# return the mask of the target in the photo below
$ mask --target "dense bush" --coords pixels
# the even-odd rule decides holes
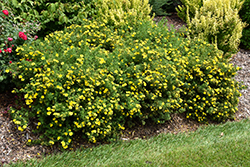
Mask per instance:
[[[9,7],[5,4],[1,2],[0,13],[0,92],[2,92],[13,88],[14,84],[12,82],[11,84],[11,79],[10,75],[5,73],[5,70],[11,62],[19,61],[19,57],[17,56],[15,51],[16,47],[21,45],[25,42],[29,42],[35,39],[35,34],[39,29],[40,28],[38,23],[34,21],[30,22],[24,22],[26,23],[19,22],[18,16],[14,16],[14,15]]]
[[[149,0],[149,4],[152,6],[152,10],[151,13],[155,13],[156,16],[159,16],[170,15],[169,12],[170,7],[172,7],[171,5],[174,3],[170,0]]]
[[[245,22],[249,25],[247,27],[243,29],[241,41],[242,46],[247,49],[250,49],[250,0],[245,0],[242,8],[239,13],[240,16],[243,22]]]
[[[10,0],[11,7],[13,8],[15,14],[19,15],[27,20],[32,20],[37,19],[41,23],[42,27],[42,31],[39,31],[38,36],[44,36],[56,30],[62,30],[65,26],[68,26],[72,24],[76,24],[80,23],[83,18],[88,18],[93,16],[96,11],[95,7],[97,0],[61,0],[57,1],[53,0],[25,0],[27,1],[19,0]]]
[[[42,139],[46,139],[43,144],[53,144],[60,141],[64,149],[68,148],[76,132],[82,132],[83,136],[92,142],[109,139],[123,129],[125,124],[130,124],[136,121],[144,122],[147,118],[156,123],[162,123],[170,119],[170,113],[186,112],[187,116],[202,122],[209,120],[224,121],[234,117],[234,113],[237,109],[238,98],[240,94],[237,90],[240,84],[232,79],[238,68],[229,65],[216,48],[206,42],[197,40],[191,41],[173,32],[169,32],[162,22],[157,26],[150,21],[136,22],[132,28],[132,24],[122,29],[113,29],[97,22],[87,22],[81,26],[73,25],[62,31],[57,31],[47,36],[44,40],[34,41],[32,44],[17,48],[18,54],[23,57],[20,62],[11,64],[11,68],[7,70],[12,73],[13,78],[17,84],[17,88],[13,92],[24,94],[26,108],[13,109],[11,114],[14,122],[21,131],[27,127],[30,118],[35,118],[37,125],[38,132],[43,132]]]
[[[239,17],[238,12],[241,7],[243,3],[239,0],[234,1],[226,0],[208,0],[206,1],[200,1],[198,2],[194,1],[190,1],[197,5],[197,8],[195,5],[191,7],[188,2],[183,4],[187,5],[186,7],[187,16],[186,18],[187,24],[190,30],[190,36],[193,38],[197,37],[206,41],[213,44],[225,53],[225,57],[230,57],[232,53],[236,53],[238,51],[238,47],[240,43],[240,39],[242,35],[242,29],[246,26]],[[181,13],[186,10],[182,9],[179,13]],[[187,2],[186,0],[182,2]]]
[[[127,24],[134,23],[141,20],[152,20],[152,19],[149,14],[151,13],[152,8],[149,4],[149,0],[122,0],[124,1],[118,0],[103,0],[98,2],[97,8],[99,9],[98,14],[99,15],[94,16],[96,20],[97,20],[106,24],[109,25],[117,27],[126,26]]]

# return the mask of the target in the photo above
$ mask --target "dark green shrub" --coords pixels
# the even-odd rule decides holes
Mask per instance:
[[[157,16],[171,15],[167,12],[169,12],[170,4],[171,6],[173,2],[170,0],[149,0],[149,4],[152,6],[152,10],[151,13],[155,13],[156,17]]]
[[[240,16],[243,22],[245,22],[249,25],[245,28],[244,27],[242,34],[243,34],[241,39],[241,43],[242,47],[247,48],[245,49],[250,49],[250,0],[245,0],[242,8],[239,13]]]
[[[154,12],[155,14],[155,16],[163,16],[170,15],[170,13],[176,12],[175,8],[179,5],[181,5],[181,2],[178,0],[149,0],[149,3],[152,7],[151,16]]]
[[[27,20],[32,20],[37,19],[41,23],[42,29],[37,35],[43,37],[53,31],[58,30],[62,30],[66,26],[73,24],[79,24],[83,18],[90,18],[96,13],[95,4],[98,0],[61,0],[57,1],[53,0],[28,0],[24,1],[20,0],[10,0],[11,4],[15,14],[19,15]]]
[[[216,48],[206,42],[197,40],[191,41],[173,32],[169,32],[162,22],[158,26],[149,21],[142,21],[115,30],[97,22],[86,21],[82,26],[72,25],[63,31],[57,31],[48,35],[44,40],[35,41],[29,45],[24,45],[17,49],[19,55],[23,57],[20,62],[11,64],[10,70],[18,87],[13,91],[24,95],[26,107],[19,109],[12,108],[11,114],[14,122],[21,131],[27,127],[30,118],[36,120],[38,132],[42,132],[43,144],[53,144],[57,142],[61,142],[62,147],[66,149],[77,132],[82,132],[83,137],[92,142],[109,139],[123,129],[125,124],[132,124],[136,121],[144,122],[147,118],[156,123],[162,123],[170,119],[170,113],[186,112],[188,117],[196,119],[201,122],[208,120],[223,121],[234,117],[234,113],[237,108],[239,94],[238,90],[239,84],[231,78],[236,74],[237,68],[229,65]],[[26,59],[32,59],[32,63]]]

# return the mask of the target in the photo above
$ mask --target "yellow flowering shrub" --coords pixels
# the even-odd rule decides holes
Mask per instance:
[[[125,128],[125,124],[132,124],[136,121],[143,122],[148,119],[160,124],[171,118],[170,113],[186,112],[187,117],[197,119],[201,122],[208,120],[223,121],[233,117],[237,107],[238,98],[240,94],[238,90],[239,84],[231,78],[236,74],[237,68],[229,65],[218,50],[210,44],[200,40],[191,41],[183,37],[185,35],[172,33],[160,22],[158,26],[148,21],[139,22],[133,26],[129,25],[123,29],[113,29],[98,22],[87,21],[83,26],[73,25],[62,31],[57,31],[49,35],[43,40],[37,40],[30,44],[17,48],[18,53],[22,58],[18,63],[12,63],[9,70],[18,86],[13,92],[24,94],[25,105],[22,109],[12,108],[11,114],[14,122],[23,130],[28,126],[29,119],[36,120],[37,132],[42,132],[41,141],[45,144],[52,145],[59,142],[64,149],[68,148],[76,133],[81,132],[82,136],[91,142],[108,140]]]

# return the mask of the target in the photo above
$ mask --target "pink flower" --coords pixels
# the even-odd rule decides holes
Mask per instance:
[[[7,52],[11,53],[12,52],[12,48],[7,48]]]
[[[7,16],[8,16],[9,12],[6,10],[1,11]]]
[[[19,37],[25,40],[27,40],[27,36],[23,33],[25,32],[19,32]]]
[[[2,50],[0,48],[0,53],[2,53]]]
[[[8,36],[8,41],[12,41],[14,39],[9,37]]]
[[[39,36],[35,36],[34,39],[36,40],[38,37]]]

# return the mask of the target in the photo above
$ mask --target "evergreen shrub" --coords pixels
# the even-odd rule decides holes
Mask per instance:
[[[240,17],[242,20],[242,21],[247,23],[248,24],[247,27],[244,28],[242,34],[243,34],[241,39],[241,43],[244,48],[249,49],[250,49],[250,0],[245,0],[243,5],[239,13]]]
[[[186,13],[186,21],[188,26],[190,30],[190,38],[200,38],[208,42],[213,44],[225,53],[225,57],[229,57],[238,51],[238,47],[240,43],[240,39],[242,35],[242,31],[246,24],[242,22],[239,17],[238,13],[244,1],[238,0],[233,1],[229,0],[215,0],[195,1],[192,0],[188,1],[182,1],[186,8],[180,8],[179,15],[180,17],[184,10]],[[188,6],[192,4],[196,4],[197,5]]]
[[[18,87],[12,93],[22,93],[25,99],[25,107],[11,109],[11,115],[19,130],[23,131],[28,125],[31,118],[37,125],[37,132],[41,132],[42,144],[52,145],[59,142],[64,149],[68,148],[76,134],[80,132],[82,136],[91,142],[110,140],[128,125],[139,121],[143,124],[147,119],[157,123],[163,123],[171,118],[170,113],[186,112],[188,118],[194,118],[201,122],[212,120],[221,122],[234,117],[234,113],[237,109],[238,98],[240,94],[238,90],[240,84],[232,79],[238,69],[231,64],[227,63],[220,52],[212,45],[200,40],[188,40],[184,35],[171,32],[160,22],[158,26],[149,21],[139,21],[135,24],[127,25],[120,29],[115,29],[95,21],[87,21],[82,25],[72,25],[63,31],[57,31],[48,35],[44,40],[37,40],[30,44],[17,48],[17,52],[22,58],[20,62],[12,63],[9,69]]]
[[[103,0],[99,2],[97,6],[98,10],[98,14],[94,16],[95,19],[108,25],[117,27],[118,28],[131,23],[128,22],[134,23],[141,20],[152,20],[151,16],[150,18],[150,12],[151,14],[152,7],[150,7],[149,0]]]
[[[170,15],[169,11],[173,4],[172,0],[149,0],[149,3],[152,7],[152,12],[151,10],[152,15],[154,12],[155,16],[163,16]]]

